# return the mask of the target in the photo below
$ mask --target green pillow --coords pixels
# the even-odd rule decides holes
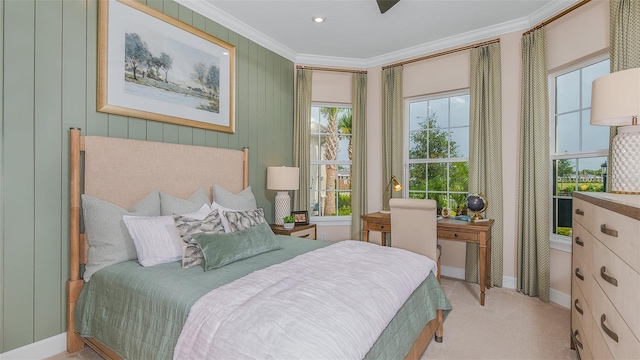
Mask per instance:
[[[204,258],[203,266],[205,271],[219,268],[230,263],[264,253],[269,251],[281,249],[283,248],[267,223],[263,223],[247,229],[230,233],[221,234],[203,233],[194,234],[192,238],[201,248]]]

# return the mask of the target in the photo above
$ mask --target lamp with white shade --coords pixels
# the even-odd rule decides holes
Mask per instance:
[[[597,78],[592,84],[591,112],[590,123],[593,125],[618,126],[618,132],[612,141],[610,151],[611,161],[609,165],[610,175],[608,179],[609,191],[613,193],[630,194],[640,194],[640,125],[636,122],[640,112],[640,67],[627,70],[619,71]]]
[[[275,198],[275,224],[280,225],[284,224],[283,218],[291,214],[289,190],[299,190],[299,167],[271,166],[267,167],[267,189],[272,190],[276,190],[277,194]]]

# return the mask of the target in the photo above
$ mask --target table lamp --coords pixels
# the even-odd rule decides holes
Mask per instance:
[[[395,192],[402,190],[402,184],[396,179],[395,175],[392,175],[390,182],[388,184],[385,189],[385,201],[383,205],[384,206],[383,210],[379,211],[382,213],[390,213],[389,202],[389,201],[392,196],[392,191],[397,191]]]
[[[283,218],[291,214],[289,190],[299,190],[299,167],[271,166],[267,167],[267,189],[272,190],[276,190],[277,194],[275,198],[275,224],[280,225],[284,224]]]
[[[640,194],[640,127],[637,123],[637,118],[640,113],[640,67],[627,70],[619,71],[595,79],[592,84],[591,111],[590,123],[593,125],[618,126],[618,133],[612,140],[610,152],[611,161],[609,165],[610,173],[608,180],[609,192],[624,194]]]

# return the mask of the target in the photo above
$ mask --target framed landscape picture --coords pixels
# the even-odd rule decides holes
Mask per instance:
[[[134,0],[99,0],[98,63],[97,111],[231,133],[235,132],[235,46],[221,40]]]

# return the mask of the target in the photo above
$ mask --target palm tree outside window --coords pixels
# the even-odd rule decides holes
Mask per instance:
[[[351,118],[351,109],[349,105],[325,104],[313,104],[311,110],[310,161],[311,165],[310,176],[310,216],[343,216],[347,217],[351,215],[351,172],[352,150],[351,139],[352,135]]]

